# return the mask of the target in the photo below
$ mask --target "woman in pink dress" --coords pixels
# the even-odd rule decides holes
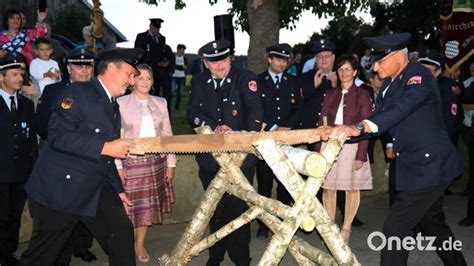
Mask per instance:
[[[125,159],[115,161],[125,190],[133,205],[127,209],[127,213],[135,228],[135,248],[137,259],[141,262],[149,262],[149,256],[144,246],[145,239],[148,227],[162,222],[162,214],[171,212],[171,206],[174,201],[172,182],[176,160],[175,155],[147,154],[143,156],[136,156],[130,155]],[[153,84],[153,78],[152,69],[147,65],[143,64],[138,66],[141,74],[136,77],[132,93],[117,99],[120,109],[122,127],[124,131],[124,138],[134,138],[172,135],[166,99],[148,94]]]
[[[346,197],[343,223],[341,227],[341,234],[344,240],[348,243],[350,236],[352,222],[357,212],[360,201],[360,190],[368,190],[372,189],[372,177],[368,160],[368,140],[357,143],[349,144],[345,144],[337,160],[332,167],[326,178],[323,188],[323,204],[329,215],[333,220],[335,219],[337,190],[341,190],[345,191]],[[325,97],[320,117],[319,125],[322,125],[324,117],[327,117],[328,126],[341,125],[351,125],[363,120],[371,115],[373,106],[368,93],[363,89],[354,84],[354,80],[357,74],[358,61],[351,54],[340,56],[335,63],[338,77],[338,85],[336,88],[329,90]]]

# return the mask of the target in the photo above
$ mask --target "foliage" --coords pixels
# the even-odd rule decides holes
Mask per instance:
[[[410,32],[412,35],[412,40],[409,49],[414,49],[422,47],[433,48],[439,48],[439,44],[441,23],[440,16],[441,8],[441,4],[439,0],[435,1],[431,0],[406,0],[402,1],[396,1],[390,4],[376,2],[371,5],[371,15],[375,18],[374,29],[377,34],[388,32]]]
[[[301,16],[302,12],[308,10],[320,17],[334,16],[337,19],[341,18],[354,13],[359,10],[368,9],[371,4],[375,2],[375,0],[336,0],[332,1],[310,0],[279,0],[280,28],[286,28],[291,30],[295,29],[295,22],[297,22]],[[237,27],[247,32],[249,31],[249,22],[247,14],[247,7],[252,0],[227,0],[232,3],[232,7],[229,9],[229,13],[233,15],[237,19],[236,24]],[[184,0],[175,0],[175,9],[181,9],[186,7]],[[153,5],[157,5],[161,0],[140,0],[138,1]],[[219,0],[209,0],[210,5],[216,4]],[[253,2],[260,2],[257,0],[253,0]]]
[[[72,6],[58,13],[58,14],[54,21],[52,28],[54,32],[62,35],[76,43],[82,40],[82,28],[90,23],[89,15],[83,12],[79,11],[79,9]]]

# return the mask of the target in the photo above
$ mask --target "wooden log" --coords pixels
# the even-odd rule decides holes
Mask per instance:
[[[327,170],[327,163],[325,157],[318,153],[299,148],[294,147],[283,143],[278,143],[280,150],[287,156],[289,161],[293,164],[297,172],[303,174],[307,176],[320,177],[324,177]]]
[[[339,229],[329,217],[325,210],[315,197],[309,208],[311,212],[310,215],[316,222],[316,229],[320,232],[321,236],[338,263],[343,264],[351,263],[358,264],[357,260],[350,249],[345,243],[340,235]],[[295,199],[300,195],[304,186],[304,181],[297,173],[292,164],[285,160],[286,156],[280,150],[271,152],[266,152],[266,149],[261,151],[258,146],[264,143],[277,147],[276,143],[273,141],[274,145],[269,142],[259,142],[254,145],[272,169],[276,176],[287,189],[291,196]],[[336,158],[342,146],[339,140],[333,139],[328,142],[325,148],[321,153],[324,157],[328,156],[326,160],[329,166],[326,171],[329,171],[330,167]]]
[[[293,246],[295,242],[298,244],[297,247],[298,252],[304,256],[316,262],[321,265],[336,266],[338,265],[334,258],[330,255],[315,247],[304,241],[297,241],[297,240],[289,244],[291,248]]]
[[[221,240],[242,226],[252,221],[259,215],[265,211],[260,208],[256,207],[252,207],[238,217],[227,224],[212,234],[208,236],[192,247],[190,251],[190,256],[196,256],[204,250],[212,246],[217,242]]]
[[[192,257],[190,253],[191,248],[201,239],[207,229],[210,220],[213,215],[217,205],[225,192],[226,188],[229,183],[226,170],[225,168],[221,168],[211,182],[206,191],[185,231],[173,250],[169,258],[163,257],[163,265],[185,265]],[[232,156],[232,162],[241,166],[246,155],[244,154],[240,154]],[[201,127],[198,134],[213,134],[212,130],[208,127]]]

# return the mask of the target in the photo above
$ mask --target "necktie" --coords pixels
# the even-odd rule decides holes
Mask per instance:
[[[275,78],[275,85],[277,89],[279,88],[280,80],[278,75],[276,75]]]
[[[10,98],[10,109],[13,114],[16,114],[17,111],[17,107],[15,101],[15,97],[13,96],[8,97]]]
[[[221,87],[222,79],[215,79],[216,85],[215,89],[216,91],[220,89]]]

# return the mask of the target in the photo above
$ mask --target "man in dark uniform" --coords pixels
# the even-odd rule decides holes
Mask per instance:
[[[335,88],[337,84],[337,76],[333,68],[335,57],[334,51],[336,47],[329,39],[319,39],[313,45],[313,51],[315,55],[316,63],[316,69],[312,70],[301,75],[300,79],[303,101],[303,106],[301,112],[301,117],[300,128],[317,128],[319,117],[326,92],[331,88]]]
[[[284,130],[289,130],[298,126],[300,116],[299,112],[301,108],[302,102],[299,85],[295,76],[286,72],[292,50],[290,45],[285,43],[271,46],[266,49],[268,56],[267,61],[270,68],[258,75],[257,83],[264,111],[263,122],[266,124],[265,131]],[[258,184],[258,193],[262,195],[270,198],[273,185],[273,179],[277,180],[277,199],[285,204],[290,205],[292,201],[291,196],[285,188],[276,178],[273,172],[264,160],[259,160],[256,167]],[[256,236],[262,238],[267,238],[269,230],[259,219],[259,228]]]
[[[164,21],[159,18],[150,18],[149,30],[138,34],[135,41],[135,48],[142,48],[145,52],[142,63],[148,64],[153,69],[154,83],[154,90],[153,95],[160,96],[160,91],[161,89],[161,94],[167,101],[169,114],[171,114],[172,87],[171,89],[172,75],[174,73],[175,61],[175,56],[170,46],[166,45],[166,38],[160,33],[161,25]]]
[[[23,80],[22,76],[25,69],[25,63],[22,56],[15,52],[8,52],[0,62],[0,145],[1,149],[0,156],[0,265],[17,265],[18,261],[13,255],[16,251],[18,247],[19,235],[19,231],[21,223],[21,217],[26,200],[26,193],[24,189],[24,185],[30,174],[37,156],[38,150],[35,130],[31,126],[34,113],[34,103],[17,92],[22,88]]]
[[[69,80],[63,80],[60,82],[48,85],[45,87],[36,109],[34,122],[35,130],[44,141],[47,141],[48,125],[51,114],[51,108],[56,102],[64,88],[73,82],[82,82],[89,81],[93,78],[95,58],[95,53],[85,48],[78,48],[71,51],[68,55],[66,61]],[[93,236],[83,224],[79,223],[73,233],[66,247],[63,251],[58,261],[57,265],[69,265],[72,253],[75,257],[80,257],[83,261],[90,262],[97,259],[95,255],[89,250],[92,246],[93,240]]]
[[[190,99],[188,103],[187,120],[193,128],[204,124],[209,125],[219,135],[231,130],[260,131],[263,115],[263,110],[256,82],[257,76],[249,71],[232,67],[229,54],[230,50],[230,42],[224,40],[209,42],[200,49],[206,66],[210,70],[195,75],[193,79]],[[251,260],[249,252],[250,234],[250,225],[246,224],[211,247],[209,251],[209,259],[206,265],[218,265],[224,258],[226,250],[230,258],[236,265],[249,265]],[[214,214],[210,221],[210,233],[214,232],[246,211],[248,207],[245,202],[229,194],[225,194],[218,205]],[[217,163],[210,154],[200,154],[196,156],[199,167],[199,176],[205,190],[219,170]],[[245,160],[241,168],[248,180],[252,184],[257,158],[249,155]]]
[[[450,140],[444,127],[442,118],[440,93],[433,75],[424,67],[416,63],[409,63],[406,45],[411,36],[407,33],[365,38],[364,43],[371,49],[373,56],[371,60],[374,64],[374,69],[381,78],[388,78],[383,84],[374,115],[352,126],[342,126],[333,132],[333,137],[358,136],[365,133],[380,134],[388,130],[393,138],[393,147],[396,157],[396,194],[394,203],[383,226],[383,232],[387,240],[394,236],[405,244],[405,237],[412,237],[414,227],[419,224],[424,236],[436,236],[434,243],[438,254],[445,265],[467,265],[461,251],[451,250],[442,250],[442,242],[447,241],[454,241],[453,235],[445,220],[443,209],[443,192],[452,180],[463,171],[463,162]],[[390,251],[386,245],[381,253],[381,265],[407,265],[408,250],[394,248]]]
[[[100,51],[98,68],[98,77],[88,82],[74,82],[65,87],[54,105],[49,124],[47,142],[25,187],[29,198],[30,208],[33,219],[33,232],[28,248],[22,255],[20,265],[30,266],[37,265],[54,265],[79,220],[91,231],[109,257],[109,265],[135,265],[134,240],[133,227],[125,212],[124,204],[131,205],[124,191],[113,158],[124,158],[132,145],[130,141],[120,139],[120,112],[114,98],[125,93],[127,87],[133,83],[135,75],[139,73],[135,65],[143,53],[142,49],[113,49]]]
[[[466,190],[468,193],[467,207],[466,216],[457,223],[461,226],[474,226],[474,126],[469,127],[464,124],[463,131],[463,138],[465,141],[468,150],[469,158],[469,177],[467,186]],[[474,82],[471,82],[468,87],[463,90],[463,103],[468,104],[474,104]],[[473,117],[471,119],[471,126],[474,121]]]
[[[436,79],[440,90],[441,102],[441,110],[445,127],[454,146],[455,144],[456,134],[459,130],[463,121],[459,117],[459,115],[463,116],[462,105],[458,101],[458,96],[453,91],[453,87],[456,86],[456,81],[450,78],[443,76],[442,73],[444,69],[444,57],[437,51],[433,50],[429,50],[418,59],[418,62],[430,70],[430,71]]]

